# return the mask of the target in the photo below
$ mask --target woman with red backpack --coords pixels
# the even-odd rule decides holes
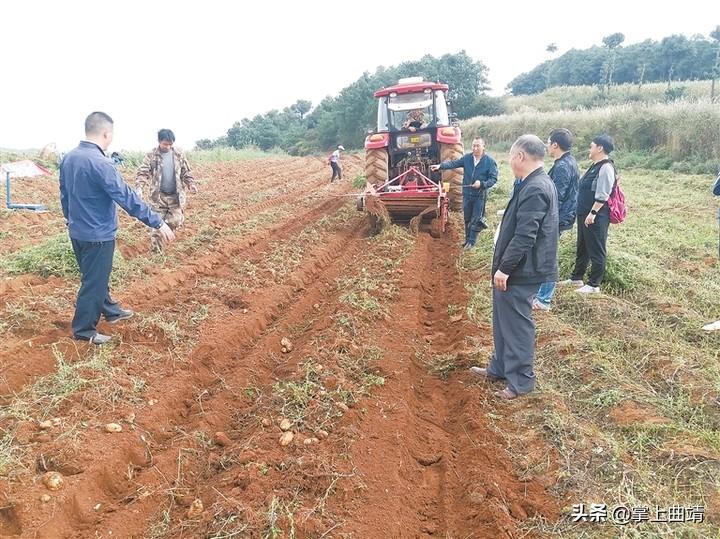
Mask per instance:
[[[614,164],[609,155],[614,149],[614,141],[608,134],[602,134],[594,138],[590,145],[589,158],[594,162],[579,181],[577,204],[577,238],[575,267],[570,278],[561,284],[578,286],[576,292],[583,294],[599,293],[605,270],[607,253],[606,246],[609,226],[611,221],[608,201],[616,183],[616,172]],[[587,284],[583,280],[590,261],[592,265]]]

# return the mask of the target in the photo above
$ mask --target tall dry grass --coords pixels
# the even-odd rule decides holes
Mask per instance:
[[[505,98],[506,113],[529,112],[533,111],[546,112],[561,110],[569,110],[586,109],[630,103],[655,103],[664,102],[679,97],[693,101],[709,99],[711,91],[711,80],[702,81],[685,81],[672,83],[670,93],[666,82],[645,84],[641,88],[636,84],[625,84],[612,86],[608,93],[603,93],[597,86],[567,86],[553,87],[539,94],[529,95],[509,96]]]
[[[710,174],[716,172],[720,159],[720,106],[705,100],[695,101],[683,100],[670,103],[638,104],[624,104],[586,110],[561,110],[550,112],[527,111],[493,117],[476,117],[462,123],[464,137],[468,140],[476,136],[482,136],[489,145],[507,146],[523,133],[534,133],[545,139],[553,128],[566,127],[574,133],[576,150],[582,155],[593,137],[601,133],[607,133],[615,138],[618,159],[637,160],[628,164],[655,168],[673,168],[677,171]],[[637,154],[651,156],[650,160],[638,158]]]

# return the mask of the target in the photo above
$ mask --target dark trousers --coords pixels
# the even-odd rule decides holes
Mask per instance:
[[[465,242],[474,245],[477,239],[477,236],[480,231],[487,227],[484,220],[486,200],[485,195],[477,196],[469,196],[464,193],[463,200],[463,207],[465,230]]]
[[[72,239],[73,250],[81,273],[81,285],[77,295],[76,308],[72,324],[73,335],[76,339],[89,340],[97,333],[96,326],[102,313],[106,318],[118,316],[121,312],[119,304],[110,298],[109,287],[109,280],[112,267],[115,244],[114,240],[102,242],[89,242]]]
[[[517,394],[528,393],[534,389],[535,381],[535,374],[533,369],[535,348],[535,325],[532,315],[532,301],[539,284],[508,285],[506,292],[493,288],[493,310],[492,314],[493,326],[494,352],[488,366],[488,373],[496,377],[506,379],[508,387]]]
[[[331,167],[333,172],[332,176],[331,181],[333,181],[337,178],[338,180],[342,180],[342,169],[338,163],[336,162],[330,162]]]
[[[605,272],[607,251],[606,247],[609,224],[609,215],[607,211],[602,211],[596,215],[595,222],[587,228],[584,223],[587,213],[578,212],[577,223],[577,238],[575,266],[571,276],[572,280],[583,280],[589,262],[593,263],[587,284],[596,287],[600,286]]]

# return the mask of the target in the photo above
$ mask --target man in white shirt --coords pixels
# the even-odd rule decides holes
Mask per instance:
[[[342,180],[342,168],[339,161],[340,159],[340,152],[346,150],[342,145],[338,145],[336,150],[333,152],[329,158],[330,165],[333,172],[331,180],[331,183],[335,181],[335,179]]]

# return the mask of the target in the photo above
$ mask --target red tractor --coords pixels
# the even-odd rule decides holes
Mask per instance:
[[[461,157],[463,153],[460,128],[456,123],[451,123],[446,84],[424,81],[419,77],[400,79],[398,84],[375,92],[374,97],[378,99],[377,127],[365,138],[365,174],[368,186],[358,201],[358,209],[368,211],[375,225],[381,220],[410,221],[412,227],[417,227],[425,217],[430,218],[430,232],[435,237],[445,231],[448,208],[460,210],[462,203],[462,173],[457,169],[442,171],[430,171],[430,165]]]

